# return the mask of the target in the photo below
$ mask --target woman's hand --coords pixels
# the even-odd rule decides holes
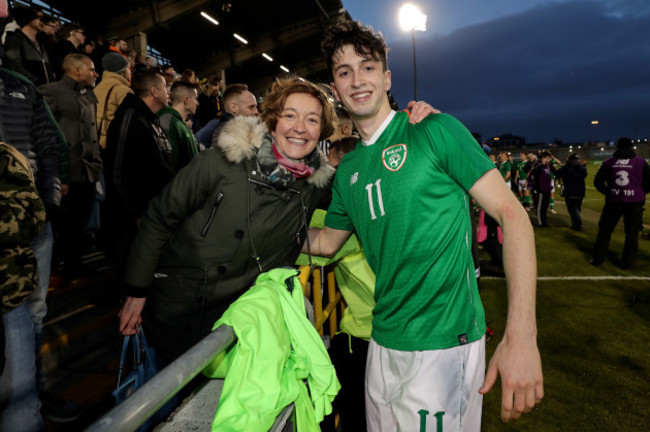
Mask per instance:
[[[410,101],[407,107],[407,109],[411,111],[411,114],[409,120],[410,124],[416,124],[420,122],[430,114],[438,114],[442,112],[436,109],[429,104],[423,101]]]
[[[142,321],[141,314],[147,298],[141,298],[127,297],[118,315],[120,322],[119,328],[122,335],[134,335],[136,332]]]

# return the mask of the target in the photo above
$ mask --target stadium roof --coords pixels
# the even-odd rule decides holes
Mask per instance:
[[[85,0],[43,0],[58,9],[66,17],[83,25],[89,34],[103,39],[110,36],[117,36],[128,41],[141,32],[146,33],[148,43],[173,63],[176,69],[192,68],[201,76],[225,70],[226,82],[246,82],[253,90],[267,88],[272,78],[286,72],[280,69],[281,64],[292,73],[318,81],[330,82],[319,46],[326,27],[341,16],[349,17],[340,0],[287,0],[279,1],[249,0],[119,0],[92,2]],[[203,16],[201,12],[214,18],[219,24],[215,24]],[[245,39],[247,44],[236,38],[234,33]],[[274,60],[269,61],[263,54]]]

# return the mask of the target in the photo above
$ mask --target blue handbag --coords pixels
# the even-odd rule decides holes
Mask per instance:
[[[156,361],[155,350],[148,345],[143,329],[139,328],[135,335],[125,336],[124,339],[118,376],[118,381],[116,390],[112,393],[116,400],[116,404],[120,404],[146,383],[150,379],[159,372]],[[166,419],[172,412],[178,403],[178,399],[173,397],[138,428],[135,432],[147,432],[153,430],[155,426]],[[126,359],[130,350],[133,356],[133,362],[131,371],[123,379]]]
[[[141,327],[135,335],[124,336],[124,339],[118,375],[117,389],[113,392],[117,404],[119,404],[130,396],[158,372],[155,366],[155,359],[153,349],[149,347]],[[123,379],[125,363],[129,351],[132,351],[133,359],[133,369]]]
[[[116,400],[116,404],[119,404],[129,397],[142,386],[158,372],[155,363],[154,350],[148,344],[142,328],[139,328],[135,335],[125,336],[124,339],[118,376],[117,388],[113,393]],[[147,432],[152,430],[165,417],[165,413],[161,413],[161,416],[157,416],[156,413],[139,427],[135,432]],[[132,367],[131,371],[123,378],[126,359],[129,351],[132,351],[133,359]],[[166,414],[170,414],[167,410]]]

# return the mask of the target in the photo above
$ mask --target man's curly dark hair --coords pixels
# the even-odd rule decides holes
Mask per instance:
[[[321,44],[321,49],[326,61],[327,67],[333,76],[333,63],[338,52],[344,45],[352,45],[356,53],[361,56],[373,59],[382,62],[384,71],[387,70],[387,47],[385,41],[381,32],[374,32],[371,26],[364,26],[359,21],[344,20],[331,25],[327,30],[324,39]]]

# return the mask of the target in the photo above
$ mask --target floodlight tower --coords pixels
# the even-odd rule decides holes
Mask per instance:
[[[414,100],[417,100],[417,81],[416,62],[415,39],[415,31],[426,31],[427,15],[423,14],[418,7],[410,3],[406,3],[400,8],[399,15],[400,28],[401,27],[403,31],[412,31],[413,64],[414,84]]]

